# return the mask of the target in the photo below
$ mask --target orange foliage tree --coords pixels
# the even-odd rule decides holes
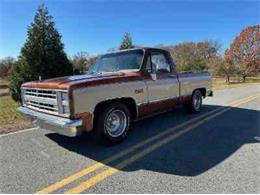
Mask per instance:
[[[232,59],[230,50],[228,49],[225,50],[225,51],[223,60],[219,64],[219,71],[220,73],[225,75],[226,81],[226,83],[230,83],[230,77],[236,70],[236,68],[234,64]]]
[[[230,46],[228,57],[228,60],[232,60],[232,63],[237,67],[235,68],[239,71],[238,72],[242,77],[244,83],[245,81],[247,76],[259,73],[260,69],[260,25],[253,25],[255,26],[250,26],[242,30],[240,33],[234,40]]]

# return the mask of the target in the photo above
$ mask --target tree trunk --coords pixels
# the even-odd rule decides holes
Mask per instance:
[[[230,76],[228,75],[226,75],[226,83],[229,84],[230,84]]]
[[[246,80],[246,75],[243,75],[242,79],[244,80],[242,80],[244,84]]]

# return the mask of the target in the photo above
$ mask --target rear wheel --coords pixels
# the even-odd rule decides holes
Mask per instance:
[[[97,132],[100,140],[106,143],[112,143],[119,142],[126,138],[129,129],[130,119],[130,113],[128,109],[124,104],[118,103],[112,103],[108,105],[105,108],[99,112],[97,117],[98,117],[96,126],[97,128]]]
[[[196,113],[200,112],[202,105],[202,95],[200,91],[201,90],[195,90],[192,95],[191,99],[188,105],[187,104],[188,111],[192,113]]]

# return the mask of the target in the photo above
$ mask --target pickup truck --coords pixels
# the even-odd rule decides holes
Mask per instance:
[[[77,136],[84,132],[88,132],[95,129],[99,138],[106,142],[117,142],[122,140],[127,136],[129,128],[130,122],[171,110],[176,105],[183,104],[191,112],[196,113],[201,110],[202,103],[202,99],[213,94],[211,87],[211,75],[207,72],[188,72],[178,73],[175,68],[175,65],[168,51],[156,48],[139,48],[119,51],[102,55],[99,56],[94,64],[90,68],[87,74],[55,78],[43,81],[39,81],[24,83],[21,88],[22,105],[17,109],[24,115],[35,121],[40,128],[50,130],[66,136]]]

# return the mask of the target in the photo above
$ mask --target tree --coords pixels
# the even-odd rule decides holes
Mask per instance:
[[[250,26],[242,30],[240,33],[234,40],[230,46],[230,60],[232,60],[232,63],[237,67],[239,74],[241,74],[244,83],[245,81],[247,76],[248,76],[255,73],[255,74],[260,72],[260,25],[253,25],[255,26]]]
[[[20,87],[22,83],[28,81],[37,80],[40,75],[42,79],[45,79],[72,74],[73,69],[71,64],[64,51],[64,46],[61,40],[61,36],[57,30],[51,16],[50,16],[46,7],[43,3],[38,8],[35,16],[33,21],[28,28],[27,33],[27,39],[25,43],[21,49],[19,57],[17,62],[12,72],[10,87],[12,97],[16,100],[20,100]]]
[[[123,37],[119,50],[129,49],[134,47],[132,43],[132,39],[129,33],[127,32],[126,32]]]
[[[204,64],[205,68],[208,70],[210,67],[211,69],[210,65],[218,59],[218,53],[221,47],[219,43],[216,41],[211,40],[207,41],[199,42],[196,44],[196,52],[199,57]]]
[[[85,70],[87,71],[91,70],[89,71],[93,71],[93,69],[90,70],[91,66],[94,64],[97,59],[97,56],[92,56],[90,57],[89,57],[86,64],[85,65]]]
[[[223,62],[223,57],[220,55],[216,55],[218,56],[215,56],[211,58],[210,59],[208,63],[208,67],[209,67],[208,71],[209,71],[212,77],[221,76],[225,75],[223,73],[223,71],[221,71],[221,67]]]
[[[88,58],[89,56],[87,52],[80,52],[76,53],[73,57],[71,61],[73,66],[73,72],[76,73],[74,72],[78,73],[83,72],[85,69],[86,63],[87,65]]]
[[[220,75],[224,75],[226,80],[226,83],[230,84],[230,76],[235,73],[236,69],[236,68],[232,60],[230,51],[231,50],[227,49],[225,51],[224,58],[220,61],[221,62],[217,64],[218,72]]]
[[[196,59],[195,51],[196,51],[195,47],[196,47],[195,43],[191,42],[185,42],[177,45],[171,46],[170,47],[170,52],[176,65],[177,70],[180,71],[189,71],[193,70],[200,69],[198,66],[197,68],[193,65],[197,64],[198,59]]]
[[[8,56],[9,57],[6,57],[2,59],[0,59],[0,77],[7,77],[9,75],[12,68],[15,63],[16,59],[12,57]]]
[[[176,45],[172,46],[159,46],[162,48],[167,49],[167,47],[171,54],[173,58],[176,65],[177,70],[182,71],[194,71],[207,70],[211,67],[209,67],[211,60],[218,56],[218,52],[220,47],[217,41],[204,41],[196,43],[192,42],[186,42]]]

